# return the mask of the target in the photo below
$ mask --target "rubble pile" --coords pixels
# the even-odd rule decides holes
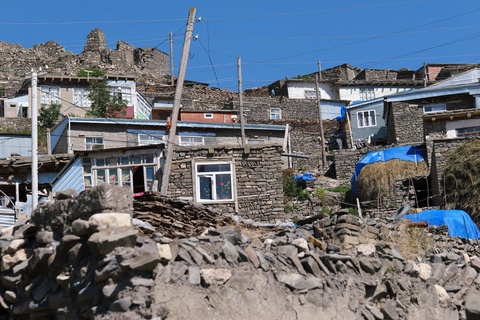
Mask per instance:
[[[128,189],[104,185],[86,191],[78,196],[63,194],[54,203],[41,205],[33,214],[31,220],[1,230],[0,319],[54,318],[61,319],[357,319],[475,319],[480,303],[477,291],[480,284],[480,253],[476,241],[445,236],[445,228],[413,228],[406,223],[390,220],[364,219],[339,212],[319,220],[314,218],[302,221],[297,228],[241,228],[239,224],[235,226],[210,226],[201,234],[186,238],[170,237],[158,231],[144,238],[132,224],[132,195]],[[169,202],[170,209],[197,210],[184,203]]]
[[[140,196],[135,198],[134,205],[134,218],[141,220],[150,224],[154,228],[143,230],[147,233],[160,232],[166,236],[172,238],[187,238],[199,235],[205,231],[208,227],[216,227],[220,225],[230,225],[234,223],[232,219],[223,215],[217,211],[212,210],[204,206],[195,204],[191,202],[178,200],[174,201],[165,197],[160,196],[160,194],[155,192],[147,192]]]

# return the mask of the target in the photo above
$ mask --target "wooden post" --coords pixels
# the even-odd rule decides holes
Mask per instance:
[[[360,203],[359,198],[356,198],[357,205],[359,217],[362,218],[362,214],[361,207]]]
[[[169,34],[170,40],[170,63],[171,81],[171,85],[174,86],[174,74],[173,57],[173,42],[172,33],[171,30]]]
[[[245,134],[244,123],[243,104],[242,87],[241,66],[241,59],[239,56],[237,60],[238,79],[238,83],[239,101],[239,116],[241,127],[241,134],[242,144],[246,144],[246,139]]]
[[[162,177],[161,195],[167,196],[168,186],[170,175],[171,165],[173,157],[175,138],[181,100],[183,86],[188,58],[189,51],[192,35],[195,16],[196,8],[190,8],[182,53],[181,60],[175,93],[174,102],[171,119],[171,127],[169,133],[166,155],[165,164]]]
[[[321,135],[322,151],[322,166],[325,167],[326,165],[325,141],[324,134],[322,117],[321,104],[321,96],[319,88],[319,78],[321,81],[321,67],[320,60],[318,61],[319,69],[319,73],[316,77],[316,95],[319,112],[319,119]]]

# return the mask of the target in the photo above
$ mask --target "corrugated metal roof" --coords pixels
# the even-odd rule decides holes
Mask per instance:
[[[480,84],[467,84],[469,85],[464,85],[445,87],[430,87],[399,93],[387,96],[385,96],[385,100],[390,102],[395,101],[402,101],[415,100],[424,98],[444,96],[449,95],[460,94],[464,94],[466,93],[471,95],[480,94]]]
[[[358,107],[361,107],[372,104],[375,104],[381,101],[383,102],[384,98],[385,97],[381,97],[379,98],[368,100],[363,102],[350,105],[345,108],[349,110],[351,109],[354,109]]]
[[[69,189],[69,188],[74,189],[79,193],[85,190],[84,186],[83,175],[83,171],[82,162],[80,157],[76,156],[73,161],[68,164],[57,176],[53,181],[53,185],[52,190],[54,193],[58,191]]]
[[[74,117],[70,119],[71,123],[107,124],[141,125],[146,126],[165,126],[168,121],[148,120],[131,119],[111,118],[86,118]],[[237,123],[222,123],[200,122],[196,122],[178,121],[178,127],[185,128],[197,128],[220,129],[236,129],[238,130],[242,127]],[[273,130],[284,131],[286,127],[285,125],[259,124],[251,124],[245,123],[245,129],[254,130]],[[63,120],[68,122],[68,118]]]

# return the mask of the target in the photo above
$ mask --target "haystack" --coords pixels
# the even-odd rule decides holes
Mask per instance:
[[[375,200],[393,196],[395,188],[395,184],[397,180],[403,179],[419,175],[429,175],[429,170],[425,162],[419,162],[407,161],[395,159],[384,162],[377,162],[365,165],[360,172],[357,183],[358,194],[361,201]]]
[[[450,151],[444,172],[444,176],[441,182],[445,187],[448,208],[463,210],[469,214],[477,225],[480,226],[480,139],[476,138],[468,141],[461,146],[454,150]]]

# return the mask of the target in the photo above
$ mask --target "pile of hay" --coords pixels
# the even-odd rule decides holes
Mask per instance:
[[[442,185],[445,184],[447,203],[448,208],[463,210],[469,214],[478,227],[480,224],[480,139],[472,139],[461,146],[449,154],[444,172],[444,177],[445,181],[442,180]]]
[[[429,170],[425,162],[421,161],[417,162],[407,161],[395,159],[384,162],[377,162],[366,165],[361,169],[357,182],[357,186],[359,197],[361,201],[376,200],[387,197],[392,197],[394,192],[396,180],[403,179],[419,175],[429,175]]]

